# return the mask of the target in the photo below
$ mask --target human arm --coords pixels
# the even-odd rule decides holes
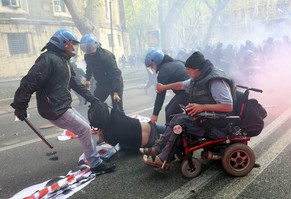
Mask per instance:
[[[111,53],[111,52],[104,50],[101,64],[104,65],[105,73],[108,78],[110,81],[113,87],[114,91],[117,95],[117,91],[123,88],[123,80],[121,70],[118,68],[116,60],[114,54]]]
[[[22,121],[27,117],[27,113],[26,111],[28,107],[29,102],[33,93],[41,87],[41,86],[45,81],[49,73],[50,69],[49,63],[48,65],[44,56],[40,56],[35,62],[34,64],[25,76],[21,79],[20,84],[14,95],[14,99],[12,104],[11,105],[15,110],[15,115]]]
[[[231,112],[233,107],[232,104],[201,104],[191,103],[187,105],[185,110],[189,116],[194,116],[198,113],[205,111],[218,112]]]
[[[95,97],[93,95],[87,88],[86,85],[82,84],[80,80],[76,77],[74,72],[72,70],[72,74],[70,82],[70,87],[75,91],[89,102],[92,103],[95,101],[99,101],[100,100]]]
[[[158,116],[161,110],[165,99],[166,93],[167,92],[163,92],[161,93],[157,93],[156,96],[154,104],[154,107],[153,112],[151,118],[151,122],[155,123],[156,121],[157,123],[158,117]]]
[[[163,91],[156,94],[156,98],[155,99],[153,112],[151,118],[151,122],[153,123],[157,122],[159,113],[163,105],[165,98],[166,94],[166,90]],[[162,70],[157,73],[157,83],[163,84],[167,84],[168,81],[169,83],[169,75],[166,75],[167,71],[164,71]]]
[[[158,83],[156,87],[157,92],[160,93],[166,90],[184,90],[184,86],[183,82],[176,82],[174,83],[168,84],[164,84]]]
[[[100,66],[101,64],[104,71],[104,75],[108,78],[110,83],[113,88],[114,92],[113,96],[113,100],[118,102],[122,99],[121,98],[118,93],[121,90],[119,89],[123,89],[123,79],[122,77],[121,70],[118,68],[115,56],[110,52],[104,49],[99,49],[98,54],[98,55],[100,58]]]
[[[92,55],[86,55],[86,53],[84,57],[86,64],[86,71],[85,76],[86,82],[85,80],[85,85],[87,89],[90,87],[90,81],[92,77],[93,73],[92,70],[92,66],[86,63],[88,62],[85,60],[89,59],[87,57]]]

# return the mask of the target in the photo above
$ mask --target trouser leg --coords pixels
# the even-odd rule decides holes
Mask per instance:
[[[56,120],[49,121],[52,123],[56,126],[60,128],[67,129],[78,135],[82,150],[85,156],[91,167],[95,167],[101,163],[102,163],[102,160],[97,152],[96,146],[93,140],[92,135],[91,128],[89,124],[85,118],[74,109],[68,109],[61,117]]]

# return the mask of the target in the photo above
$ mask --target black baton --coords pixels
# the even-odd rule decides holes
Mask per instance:
[[[45,143],[48,147],[52,149],[54,147],[52,146],[48,143],[48,142],[36,129],[30,122],[27,118],[24,118],[24,120],[29,127],[41,138],[44,143],[45,141]]]

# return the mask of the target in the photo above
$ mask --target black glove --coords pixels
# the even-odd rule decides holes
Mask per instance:
[[[14,115],[15,114],[18,118],[18,119],[22,121],[26,118],[27,118],[27,111],[24,109],[15,109]]]

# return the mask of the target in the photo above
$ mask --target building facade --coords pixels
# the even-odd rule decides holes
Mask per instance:
[[[70,13],[62,0],[0,0],[0,42],[2,47],[0,49],[0,57],[1,61],[0,68],[0,78],[18,78],[26,74],[29,69],[33,64],[35,59],[40,55],[42,47],[47,43],[54,32],[61,28],[65,28],[73,30],[77,37],[80,39],[81,35],[73,21]],[[124,47],[128,39],[120,10],[122,10],[120,1],[106,0],[98,4],[95,10],[98,14],[98,18],[94,22],[96,27],[98,27],[98,36],[103,47],[109,50],[114,50],[117,59],[124,54],[128,53],[130,49]],[[81,0],[73,1],[78,4],[78,8],[85,13],[86,7],[88,5],[87,1]],[[82,51],[81,53],[79,49],[79,57],[83,59]],[[113,33],[113,43],[112,41],[111,33]],[[108,8],[110,2],[110,10]]]

